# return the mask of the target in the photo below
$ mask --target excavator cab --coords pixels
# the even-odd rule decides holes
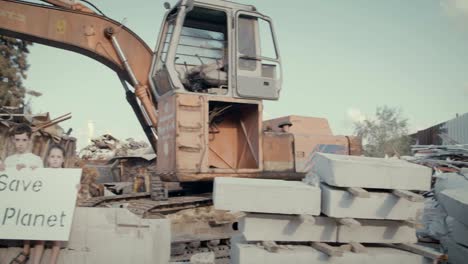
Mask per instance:
[[[256,7],[218,0],[208,0],[196,1],[182,0],[167,12],[160,33],[149,77],[153,92],[157,98],[169,93],[203,93],[211,95],[235,98],[278,100],[281,87],[281,62],[271,20],[256,11]]]

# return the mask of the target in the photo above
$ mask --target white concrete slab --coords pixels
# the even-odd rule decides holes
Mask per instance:
[[[417,264],[421,263],[426,264],[431,263],[428,259],[412,253],[392,248],[385,248],[367,247],[369,253],[362,253],[344,252],[343,257],[330,257],[319,251],[307,246],[288,246],[284,249],[279,249],[278,252],[272,253],[256,245],[244,244],[236,244],[232,245],[231,258],[231,264],[283,264],[287,263],[302,264],[320,263],[337,264],[385,264],[406,263]]]
[[[468,247],[468,226],[465,225],[461,223],[455,219],[449,216],[446,219],[446,221],[449,231],[450,236],[454,241],[467,247]]]
[[[448,258],[448,262],[451,264],[466,264],[468,259],[468,247],[464,247],[464,246],[457,243],[451,239],[444,239],[441,241],[447,250]]]
[[[60,252],[58,264],[80,264],[113,263],[123,264],[134,263],[168,263],[170,258],[170,245],[171,241],[170,226],[170,221],[167,219],[142,219],[125,209],[119,208],[91,208],[77,207],[74,216],[71,235],[69,242],[64,244],[64,248]],[[0,250],[0,263],[9,263],[14,256],[22,249],[20,248],[9,248],[4,251]],[[48,248],[44,253],[41,263],[49,263],[50,251]]]
[[[334,186],[343,187],[358,187],[367,188],[390,189],[417,190],[429,190],[431,181],[432,170],[425,166],[413,164],[403,160],[395,159],[388,159],[341,155],[318,153],[313,157],[313,163],[312,170],[320,176],[322,181]]]
[[[361,223],[361,227],[351,227],[343,225],[338,225],[338,231],[337,242],[347,243],[348,242],[373,243],[413,243],[417,242],[416,231],[414,228],[402,224],[401,221],[385,220],[367,220],[359,219],[358,221]]]
[[[133,214],[126,209],[116,208],[76,208],[70,240],[66,249],[84,253],[80,263],[168,263],[170,256],[170,245],[171,241],[170,226],[170,221],[167,219],[143,219]]]
[[[216,177],[214,184],[213,197],[215,209],[224,210],[252,212],[284,214],[297,214],[320,215],[320,188],[306,184],[302,182],[275,180],[236,178],[230,178]]]
[[[448,189],[440,192],[437,196],[438,201],[443,207],[449,216],[453,217],[458,221],[468,226],[468,189]]]
[[[370,197],[366,198],[356,197],[343,189],[336,188],[325,184],[321,184],[322,195],[321,204],[321,209],[323,213],[330,217],[343,218],[385,219],[398,220],[416,219],[416,217],[424,208],[424,202],[411,202],[406,199],[400,198],[388,192],[376,191],[369,191]]]
[[[305,220],[298,216],[283,215],[263,214],[253,214],[249,213],[246,217],[242,218],[239,222],[239,230],[248,241],[310,241],[335,242],[337,237],[337,228],[336,221],[330,218],[318,216],[314,217],[314,221]]]

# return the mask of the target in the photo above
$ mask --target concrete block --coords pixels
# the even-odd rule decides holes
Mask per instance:
[[[358,187],[367,188],[390,189],[417,190],[430,190],[432,171],[430,168],[420,165],[414,164],[398,159],[387,159],[366,157],[316,153],[312,161],[313,163],[312,170],[320,176],[322,181],[334,186],[341,187]]]
[[[440,192],[437,196],[438,201],[441,203],[448,215],[454,218],[458,221],[468,226],[468,190],[464,189],[448,189]]]
[[[360,219],[359,222],[362,225],[357,227],[352,227],[344,225],[338,225],[338,231],[337,242],[347,243],[348,242],[373,243],[413,243],[417,242],[416,231],[415,229],[404,224],[400,221],[386,220],[364,220]]]
[[[368,191],[370,197],[366,198],[357,197],[345,190],[326,185],[327,184],[321,184],[322,195],[321,206],[322,213],[326,214],[327,216],[339,218],[356,218],[379,219],[400,220],[415,219],[418,214],[424,209],[424,202],[412,202],[406,199],[400,198],[388,192],[376,191]]]
[[[239,230],[248,241],[310,241],[335,242],[337,237],[337,225],[335,220],[330,218],[318,216],[314,217],[314,221],[304,219],[299,216],[265,214],[264,214],[249,214],[239,221]]]
[[[465,225],[461,223],[455,219],[449,216],[446,220],[447,225],[449,230],[450,237],[456,242],[467,247],[468,247],[468,226]]]
[[[320,188],[300,182],[277,180],[251,179],[241,178],[227,178],[217,177],[214,184],[213,197],[215,209],[224,210],[281,214],[295,214],[320,215]]]
[[[297,245],[295,246],[285,246],[274,253],[269,252],[261,247],[249,244],[236,244],[232,245],[231,256],[231,264],[282,264],[286,263],[303,264],[317,263],[338,264],[376,264],[374,263],[383,264],[408,263],[415,264],[427,264],[431,263],[429,260],[419,255],[415,254],[409,252],[391,248],[367,247],[368,253],[357,253],[345,251],[342,257],[330,257],[325,254],[310,247]]]
[[[170,221],[167,219],[143,219],[133,214],[126,209],[118,208],[84,208],[78,207],[75,212],[71,234],[67,249],[85,253],[79,263],[169,263],[171,238],[170,229]]]
[[[451,264],[465,264],[467,263],[468,255],[468,247],[464,247],[464,246],[457,243],[453,240],[449,238],[450,239],[444,239],[441,241],[446,249],[447,249],[448,258],[448,262]]]

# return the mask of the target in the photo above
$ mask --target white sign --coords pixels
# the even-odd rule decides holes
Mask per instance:
[[[69,237],[78,190],[77,187],[80,181],[81,173],[81,169],[32,169],[22,169],[20,172],[15,169],[8,169],[4,171],[0,171],[0,239],[41,240],[66,241]]]

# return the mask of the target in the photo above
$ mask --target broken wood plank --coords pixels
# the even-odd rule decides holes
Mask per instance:
[[[299,218],[302,222],[307,223],[314,224],[315,222],[315,218],[311,215],[299,215]]]
[[[261,244],[265,250],[270,251],[268,252],[276,253],[278,251],[279,247],[274,241],[262,241]]]
[[[345,189],[347,190],[346,191],[352,194],[353,196],[363,198],[370,198],[370,193],[364,189],[363,188],[355,187],[349,187]]]
[[[351,246],[351,251],[355,253],[367,253],[368,251],[366,247],[361,244],[357,242],[351,242],[349,243]]]
[[[352,250],[352,246],[349,244],[344,244],[339,246],[341,250],[342,249],[344,251],[350,251]]]
[[[410,191],[404,190],[392,190],[392,194],[393,194],[398,197],[414,202],[422,202],[426,199],[422,196],[417,194]]]
[[[406,243],[402,243],[398,244],[383,244],[390,247],[391,247],[408,251],[434,260],[444,262],[448,260],[448,256],[433,249],[414,244]]]
[[[311,245],[313,248],[324,253],[325,254],[329,255],[327,256],[342,257],[343,255],[343,251],[341,248],[333,247],[325,243],[319,242],[312,242]]]
[[[339,223],[353,229],[357,228],[361,226],[361,223],[356,220],[352,218],[341,218],[337,219],[338,222]]]
[[[421,223],[411,219],[407,220],[403,220],[402,223],[412,228],[419,229],[425,228],[423,227],[425,226]]]

